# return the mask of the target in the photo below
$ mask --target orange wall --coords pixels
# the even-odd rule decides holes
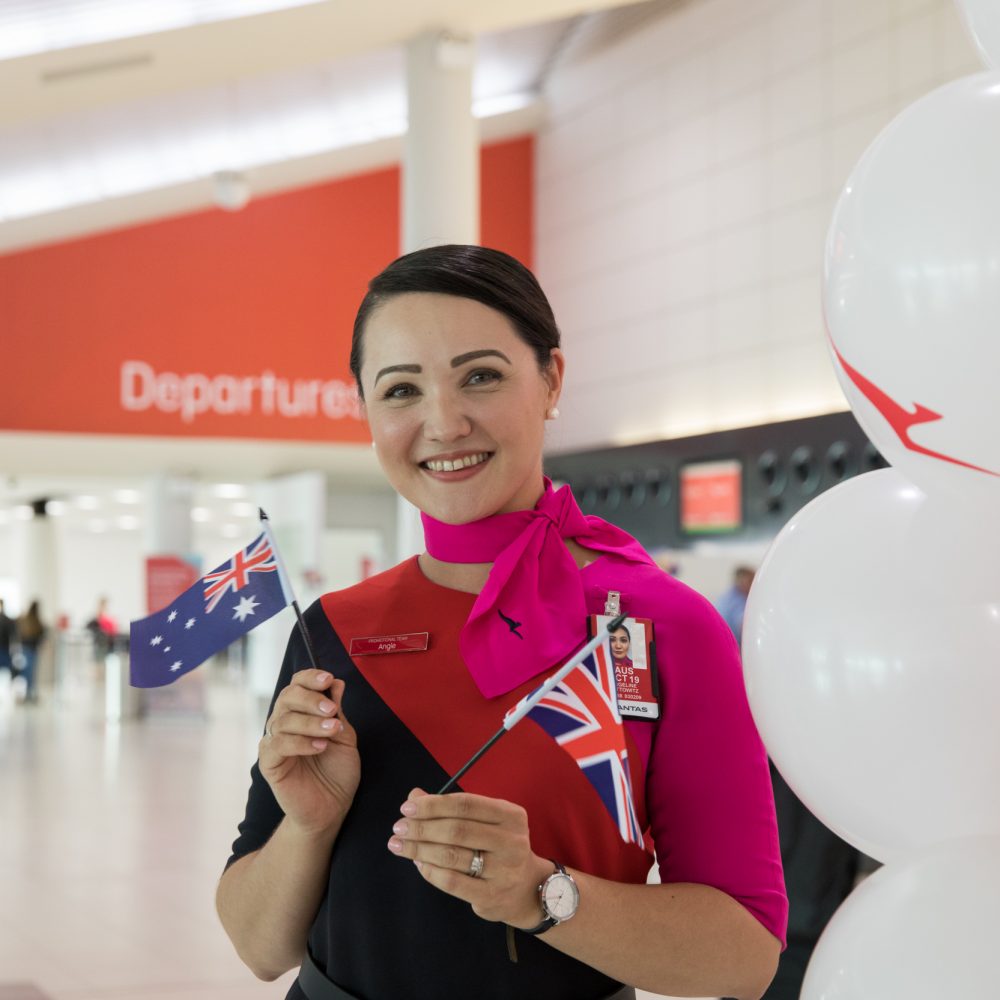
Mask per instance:
[[[399,253],[399,169],[391,168],[253,201],[239,214],[212,210],[0,258],[0,429],[71,432],[347,441],[366,441],[366,430],[350,410],[348,355],[353,317],[369,278]],[[483,147],[481,242],[503,249],[531,265],[533,140],[529,137]]]

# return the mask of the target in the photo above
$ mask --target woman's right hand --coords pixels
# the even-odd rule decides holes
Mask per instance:
[[[278,696],[259,745],[259,765],[287,819],[307,833],[322,832],[340,822],[350,808],[360,780],[360,759],[355,731],[344,718],[341,709],[345,684],[325,671],[306,669],[294,674],[290,683]]]

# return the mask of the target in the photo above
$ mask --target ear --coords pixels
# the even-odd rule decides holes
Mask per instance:
[[[548,385],[547,409],[556,405],[561,395],[565,368],[565,357],[561,349],[556,348],[551,351],[549,366],[543,372],[543,376]]]

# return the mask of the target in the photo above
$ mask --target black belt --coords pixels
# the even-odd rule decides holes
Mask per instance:
[[[298,985],[305,994],[308,1000],[360,1000],[356,996],[343,989],[327,977],[321,970],[309,952],[307,951],[298,976]]]
[[[359,998],[340,987],[323,973],[311,955],[307,952],[298,976],[298,985],[309,1000],[361,1000]],[[623,987],[604,1000],[635,1000],[635,990],[631,987]]]

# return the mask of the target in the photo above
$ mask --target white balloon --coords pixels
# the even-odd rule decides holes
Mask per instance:
[[[957,0],[957,4],[967,30],[978,50],[981,58],[986,65],[995,68],[1000,67],[1000,2],[996,0]]]
[[[766,555],[749,596],[743,631],[744,668],[751,708],[769,754],[792,789],[825,824],[866,853],[884,862],[916,848],[956,837],[1000,833],[1000,725],[1000,537],[995,520],[977,522],[939,498],[928,498],[892,468],[859,476],[821,495],[789,521]]]
[[[953,82],[930,93],[904,110],[873,142],[852,173],[834,211],[825,256],[824,307],[839,379],[857,418],[891,464],[928,492],[948,491],[958,498],[970,495],[1000,499],[1000,417],[1000,203],[1000,73],[983,73]]]
[[[996,937],[1000,921],[1000,839],[951,842],[941,845],[897,865],[888,865],[864,881],[836,912],[813,953],[803,985],[801,1000],[994,1000],[1000,993]]]

